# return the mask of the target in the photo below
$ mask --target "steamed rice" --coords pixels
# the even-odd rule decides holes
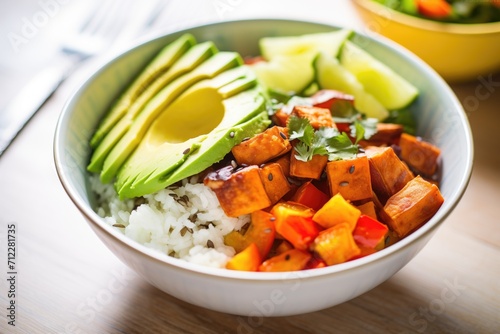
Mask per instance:
[[[102,184],[98,176],[94,175],[90,178],[91,188],[97,195],[96,212],[103,218],[105,222],[115,227],[132,239],[141,244],[165,254],[191,262],[214,267],[224,267],[226,263],[235,253],[234,249],[224,244],[223,236],[234,230],[238,230],[250,221],[249,215],[233,218],[226,216],[219,204],[218,200],[213,191],[198,181],[196,176],[182,182],[181,186],[169,187],[156,193],[145,196],[139,199],[120,200],[111,184]]]

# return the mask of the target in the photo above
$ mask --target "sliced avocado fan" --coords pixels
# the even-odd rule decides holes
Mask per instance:
[[[99,125],[90,142],[91,148],[96,148],[111,129],[126,112],[129,107],[141,96],[144,91],[148,87],[170,69],[173,64],[189,49],[196,44],[195,38],[190,34],[185,34],[162,49],[146,67],[142,71],[117,101]],[[171,77],[172,70],[169,74]]]
[[[166,109],[170,104],[186,90],[194,84],[204,79],[211,78],[218,74],[242,64],[242,58],[236,52],[220,52],[207,59],[207,60],[191,71],[173,81],[165,87],[152,99],[148,103],[143,110],[132,122],[129,129],[111,150],[105,160],[101,174],[101,182],[106,183],[110,182],[115,178],[116,174],[126,160],[139,144],[142,140],[149,127],[162,111]]]
[[[140,196],[151,193],[202,171],[221,159],[238,143],[247,137],[263,131],[270,123],[266,108],[264,94],[258,85],[254,72],[244,65],[242,57],[237,52],[219,52],[212,42],[196,43],[193,36],[185,34],[161,50],[123,93],[100,123],[91,140],[91,146],[94,150],[87,168],[90,172],[100,173],[101,181],[107,184],[115,179],[115,188],[121,198]]]
[[[167,71],[150,83],[149,76],[145,75],[150,67],[148,66],[140,76],[145,78],[149,83],[136,81],[134,86],[141,87],[141,93],[133,99],[132,103],[125,106],[125,102],[119,105],[124,108],[123,110],[114,108],[110,111],[111,116],[105,117],[93,138],[97,144],[98,137],[99,139],[98,143],[93,152],[90,163],[87,168],[90,172],[101,172],[103,168],[104,162],[113,148],[129,129],[136,119],[143,111],[150,100],[154,98],[163,89],[175,80],[191,71],[203,62],[218,52],[218,50],[212,42],[206,42],[195,45],[188,50],[169,67]],[[110,122],[111,117],[117,119],[111,128],[107,128],[105,136],[97,134],[104,133],[104,129]],[[119,100],[128,101],[132,101],[132,98],[123,97]],[[169,58],[164,58],[168,63],[172,60]],[[178,46],[177,39],[173,44]],[[171,99],[177,97],[171,95]],[[127,97],[128,91],[125,94]]]
[[[243,66],[226,72],[210,80],[203,80],[189,89],[159,115],[148,130],[140,144],[120,170],[117,176],[115,187],[120,197],[136,197],[155,192],[187,177],[199,173],[220,160],[237,144],[247,137],[263,131],[270,123],[265,107],[265,101],[261,91],[257,88],[255,76]]]

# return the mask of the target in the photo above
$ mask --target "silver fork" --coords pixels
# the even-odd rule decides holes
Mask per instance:
[[[137,11],[139,1],[129,0],[104,0],[100,1],[94,1],[95,7],[84,22],[78,32],[63,42],[60,48],[60,58],[57,63],[44,69],[31,80],[8,105],[4,110],[0,111],[0,157],[25,125],[57,89],[61,84],[77,67],[81,63],[88,58],[96,55],[126,40],[152,24],[169,1],[159,0],[141,1],[141,11]],[[146,3],[150,7],[143,7]]]

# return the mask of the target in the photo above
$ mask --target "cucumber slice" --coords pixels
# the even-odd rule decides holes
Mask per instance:
[[[268,62],[259,62],[250,66],[256,75],[260,83],[266,88],[273,91],[289,94],[300,94],[314,82],[315,73],[312,65],[315,55],[308,53],[309,54],[287,55],[278,55]]]
[[[344,29],[329,32],[309,34],[297,36],[273,37],[267,37],[261,38],[259,42],[261,54],[266,60],[271,60],[278,56],[289,55],[294,55],[308,53],[316,54],[319,50],[333,56],[337,56],[342,45],[349,37],[352,33],[352,30]]]
[[[356,45],[349,41],[346,41],[340,54],[340,63],[349,71],[355,75],[366,91],[374,96],[386,109],[398,109],[406,107],[418,96],[418,89],[390,68]]]
[[[358,81],[356,77],[339,63],[338,59],[322,52],[319,53],[314,62],[314,66],[316,71],[316,79],[321,89],[332,89],[344,92],[354,96],[354,104],[357,110],[363,113],[368,117],[372,117],[381,120],[387,118],[389,114],[387,109],[372,95],[370,93],[366,92],[362,84]]]
[[[317,82],[314,82],[306,88],[303,92],[303,95],[306,96],[311,96],[317,92],[319,91],[319,84],[318,86]]]

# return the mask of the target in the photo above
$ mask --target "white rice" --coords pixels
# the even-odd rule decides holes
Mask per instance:
[[[237,230],[250,221],[249,215],[236,218],[232,218],[225,215],[214,192],[198,181],[196,176],[182,182],[182,186],[176,187],[170,187],[153,194],[147,195],[141,200],[142,204],[137,205],[137,199],[120,200],[111,184],[102,184],[97,175],[92,175],[90,179],[91,188],[97,195],[97,213],[109,224],[120,230],[124,234],[137,242],[162,253],[194,263],[215,267],[224,267],[226,263],[235,253],[233,248],[225,245],[223,238],[230,231]]]

